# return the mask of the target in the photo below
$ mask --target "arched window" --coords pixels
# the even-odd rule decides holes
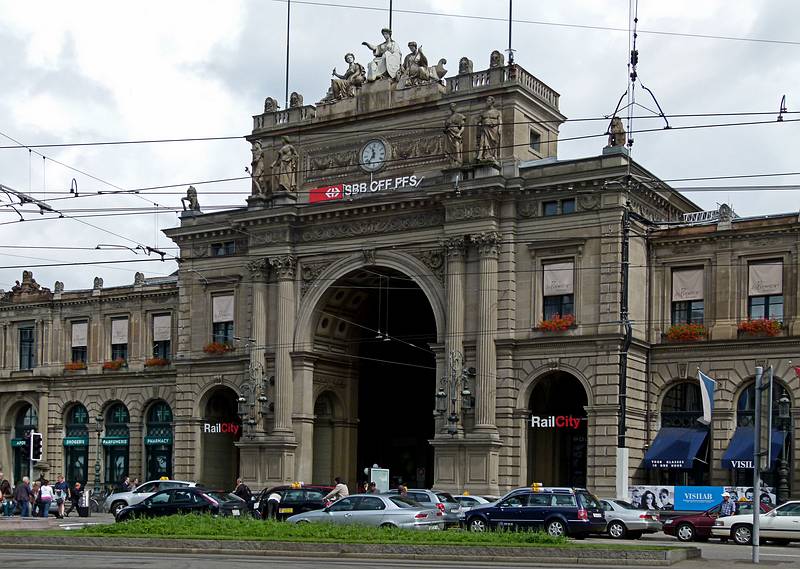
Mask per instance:
[[[101,441],[105,451],[105,484],[118,485],[129,473],[129,424],[130,418],[128,410],[123,403],[115,403],[106,411],[105,428],[105,435]]]
[[[755,418],[755,382],[743,390],[738,399],[737,404],[737,426],[753,426]],[[778,416],[779,410],[779,402],[784,396],[790,400],[792,400],[784,386],[777,381],[773,382],[773,400],[772,404],[773,420]]]
[[[71,437],[88,436],[88,431],[89,415],[84,405],[78,404],[72,407],[68,413],[66,425],[66,436]]]
[[[165,476],[171,479],[172,475],[172,427],[173,415],[170,407],[165,401],[158,401],[149,408],[146,415],[147,430],[145,438],[146,452],[146,479],[155,480]]]
[[[683,382],[672,386],[666,393],[662,403],[661,416],[661,427],[694,427],[698,425],[697,419],[702,416],[702,401],[700,387],[696,382]]]
[[[26,404],[17,414],[15,424],[15,436],[18,438],[22,438],[26,435],[28,431],[35,430],[38,425],[38,418],[36,410],[34,409],[32,405]]]

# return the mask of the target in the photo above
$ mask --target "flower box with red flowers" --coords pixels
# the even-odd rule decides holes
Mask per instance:
[[[681,323],[683,324],[676,324],[669,327],[664,335],[668,341],[674,342],[689,341],[698,341],[706,338],[707,330],[703,324]]]
[[[102,364],[102,369],[105,370],[115,371],[127,366],[127,360],[119,358],[118,359],[107,361]]]
[[[69,362],[65,364],[64,369],[66,371],[77,371],[86,370],[87,366],[85,362],[77,361],[79,362]]]
[[[170,361],[165,358],[156,357],[152,358],[145,359],[145,367],[162,367],[170,365]]]
[[[774,337],[780,335],[783,329],[782,321],[765,318],[761,319],[754,319],[742,321],[738,323],[738,332],[740,336],[761,337]]]
[[[203,347],[203,352],[210,355],[222,355],[226,353],[230,352],[234,350],[234,346],[228,343],[216,342],[212,342]]]
[[[545,332],[561,332],[569,329],[575,327],[575,317],[571,313],[563,316],[559,315],[555,315],[550,318],[540,321],[537,327],[537,330]]]

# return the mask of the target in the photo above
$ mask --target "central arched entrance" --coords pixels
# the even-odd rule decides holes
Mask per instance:
[[[238,406],[236,393],[228,387],[220,386],[212,390],[207,396],[201,428],[202,452],[202,482],[208,487],[213,489],[228,490],[233,489],[238,475],[239,457],[239,451],[235,444],[241,435],[241,420],[237,413]]]
[[[567,372],[552,372],[538,380],[531,393],[529,403],[530,417],[528,421],[528,472],[529,482],[539,482],[547,486],[586,487],[587,477],[587,448],[588,431],[586,407],[588,403],[586,391],[576,377]]]
[[[351,486],[365,479],[364,469],[376,464],[389,470],[392,484],[402,481],[408,485],[429,487],[433,482],[433,450],[428,441],[434,437],[434,398],[436,382],[436,359],[430,345],[436,342],[436,322],[430,302],[421,288],[409,277],[391,268],[371,266],[354,270],[334,282],[322,296],[313,319],[315,330],[313,341],[315,354],[319,357],[315,370],[313,474],[316,483],[331,482],[317,477],[344,476]]]

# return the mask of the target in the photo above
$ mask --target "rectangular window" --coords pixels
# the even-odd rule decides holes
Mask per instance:
[[[748,318],[752,320],[759,319],[768,319],[782,321],[783,317],[783,296],[782,292],[783,276],[783,261],[777,260],[753,262],[748,265]]]
[[[29,326],[23,326],[19,327],[19,361],[20,369],[26,370],[35,368],[35,327],[31,325]]]
[[[548,320],[556,316],[574,315],[574,261],[566,261],[565,262],[551,263],[543,265],[543,319]]]
[[[536,130],[530,129],[530,136],[529,143],[530,149],[537,153],[539,153],[541,149],[541,136]]]
[[[128,360],[128,318],[118,318],[111,321],[111,360]]]
[[[703,268],[688,268],[684,269],[673,269],[672,274],[672,324],[702,324],[704,320],[704,273]]]
[[[234,332],[234,295],[218,295],[212,297],[212,337],[213,342],[232,344]]]
[[[87,363],[88,329],[88,322],[83,322],[73,322],[71,326],[71,363]]]
[[[155,315],[153,318],[153,357],[167,360],[171,360],[171,315]]]
[[[558,214],[558,201],[546,201],[542,203],[543,211],[543,216],[553,216]]]
[[[230,240],[230,242],[218,243],[211,243],[211,256],[221,256],[234,255],[236,251],[235,242]]]
[[[571,198],[572,199],[566,199],[561,201],[561,214],[570,214],[575,212],[576,208],[575,199]]]

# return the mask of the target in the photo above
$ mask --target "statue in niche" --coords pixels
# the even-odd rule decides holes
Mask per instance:
[[[332,70],[333,78],[328,93],[322,102],[331,102],[353,97],[355,96],[355,89],[361,87],[366,80],[365,71],[362,65],[356,62],[354,54],[348,52],[344,58],[348,66],[347,70],[341,75],[336,72],[336,68]]]
[[[303,96],[296,92],[292,92],[290,96],[289,103],[289,108],[303,107]]]
[[[276,180],[275,186],[278,190],[282,189],[286,191],[293,192],[297,190],[297,176],[299,165],[299,155],[296,150],[290,143],[288,137],[285,136],[281,139],[283,144],[278,152],[275,160],[272,165],[272,173]]]
[[[396,80],[401,69],[402,59],[401,53],[396,43],[392,38],[392,32],[389,28],[384,28],[380,31],[384,38],[384,42],[377,45],[372,45],[367,42],[362,42],[362,44],[372,50],[374,57],[373,61],[368,64],[366,77],[367,81],[372,82],[384,78]]]
[[[462,114],[456,111],[456,103],[450,103],[450,109],[451,113],[445,123],[445,129],[446,141],[445,152],[452,166],[460,166],[463,161],[462,157],[463,149],[463,134],[466,123],[466,117]]]
[[[279,105],[276,99],[270,97],[266,97],[264,105],[264,113],[268,113],[277,112],[279,109]]]
[[[490,56],[490,68],[497,68],[505,66],[505,58],[503,54],[497,50],[493,50]]]
[[[200,211],[200,207],[196,188],[193,186],[189,186],[186,196],[181,199],[182,206],[184,211]]]
[[[481,113],[477,124],[478,128],[477,161],[495,161],[499,158],[500,135],[501,113],[495,106],[495,98],[491,96],[486,99],[486,109]]]
[[[253,143],[252,152],[252,156],[250,173],[252,180],[252,195],[266,195],[268,191],[266,176],[266,172],[264,152],[261,142],[257,140]]]
[[[473,62],[467,57],[462,57],[459,62],[459,72],[458,70],[459,75],[464,74],[469,74],[473,72]]]
[[[607,147],[623,147],[626,143],[626,132],[621,118],[615,115],[611,120],[608,130],[608,143]]]

